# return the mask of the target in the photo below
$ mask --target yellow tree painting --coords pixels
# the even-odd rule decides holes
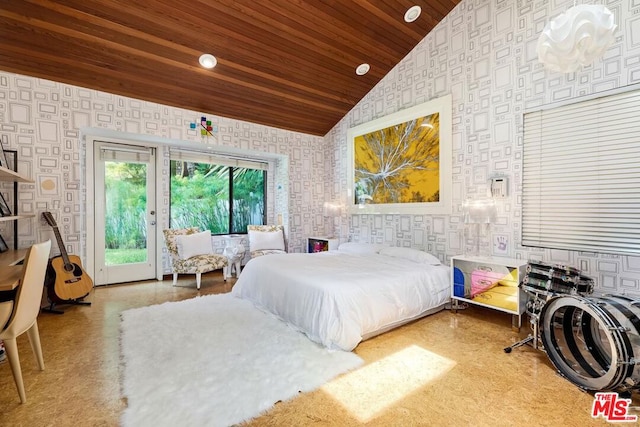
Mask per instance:
[[[371,132],[354,137],[354,166],[355,204],[367,202],[375,204],[439,202],[440,198],[440,140],[439,136],[440,118],[438,112],[428,116],[420,117]]]

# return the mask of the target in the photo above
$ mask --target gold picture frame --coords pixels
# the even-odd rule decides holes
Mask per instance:
[[[347,135],[348,147],[348,209],[351,214],[450,214],[452,209],[452,102],[450,94],[349,129]]]

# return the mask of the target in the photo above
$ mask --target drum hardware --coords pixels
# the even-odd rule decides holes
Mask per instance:
[[[504,348],[505,353],[509,353],[514,349],[530,343],[533,348],[545,351],[540,340],[540,315],[544,307],[549,300],[561,294],[582,295],[593,293],[593,279],[583,276],[579,270],[569,266],[558,264],[552,265],[535,262],[529,262],[526,268],[526,274],[519,286],[528,294],[529,298],[525,305],[525,311],[529,316],[532,332],[524,339]]]
[[[539,349],[538,328],[538,321],[532,323],[532,328],[533,332],[531,333],[525,338],[503,349],[505,353],[510,353],[514,349],[530,343],[534,349]]]
[[[628,332],[630,331],[630,328],[621,326],[612,326],[614,327],[609,327],[607,328],[611,331]]]
[[[512,350],[530,343],[533,348],[543,350],[540,341],[539,318],[541,311],[548,299],[552,298],[555,294],[545,290],[524,286],[524,282],[520,285],[530,296],[525,306],[525,310],[528,315],[532,332],[525,338],[503,349],[505,353],[511,353]]]
[[[631,359],[627,361],[619,359],[618,359],[617,363],[629,365],[636,365],[640,363],[640,361],[636,360],[632,358],[633,359]]]

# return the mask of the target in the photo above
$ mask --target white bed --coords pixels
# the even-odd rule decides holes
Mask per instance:
[[[377,253],[364,255],[337,251],[319,253],[268,255],[252,259],[248,262],[232,290],[235,296],[251,301],[258,307],[276,315],[286,322],[307,335],[310,339],[332,349],[352,350],[363,340],[425,315],[441,310],[450,297],[450,268],[443,265],[432,265],[438,260],[425,253],[434,262],[424,261],[423,257],[390,256]],[[405,248],[397,248],[388,252],[395,255],[411,253]]]

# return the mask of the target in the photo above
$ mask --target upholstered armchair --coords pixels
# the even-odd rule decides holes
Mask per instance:
[[[180,229],[167,229],[163,230],[165,240],[165,244],[171,257],[171,261],[173,274],[173,286],[176,285],[178,274],[195,274],[197,289],[200,289],[201,283],[201,274],[222,268],[224,280],[227,281],[226,272],[227,258],[221,254],[215,254],[212,248],[210,231],[200,232],[197,227]]]
[[[251,258],[271,254],[279,254],[286,253],[286,245],[284,235],[284,227],[281,225],[248,225],[247,227],[250,253]]]

